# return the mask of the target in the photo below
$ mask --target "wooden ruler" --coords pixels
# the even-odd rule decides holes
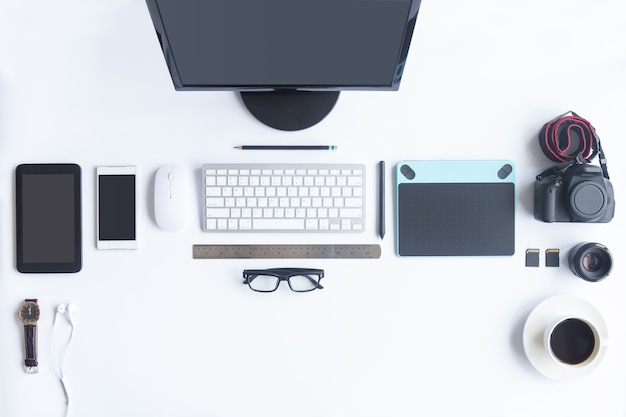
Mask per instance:
[[[193,245],[193,259],[200,259],[272,259],[283,258],[287,259],[308,258],[356,258],[360,259],[373,258],[380,258],[381,254],[381,247],[377,244],[354,245],[350,244],[322,244],[316,245],[298,244],[276,245],[267,244],[229,245],[216,244],[214,245]]]

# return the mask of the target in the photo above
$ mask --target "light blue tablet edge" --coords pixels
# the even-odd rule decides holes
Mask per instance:
[[[396,166],[396,179],[397,185],[404,183],[491,183],[510,182],[515,183],[515,166],[513,162],[509,160],[463,160],[457,161],[453,160],[435,161],[426,160],[422,161],[418,160],[406,160],[398,162]],[[412,180],[406,179],[400,170],[403,165],[407,165],[416,172],[416,177]],[[506,164],[511,165],[512,171],[506,178],[502,179],[498,178],[498,171]]]

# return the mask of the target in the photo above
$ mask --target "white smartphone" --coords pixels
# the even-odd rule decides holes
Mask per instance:
[[[137,249],[136,216],[136,166],[103,166],[96,168],[96,232],[98,249]]]

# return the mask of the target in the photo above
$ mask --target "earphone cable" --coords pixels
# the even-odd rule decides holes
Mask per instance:
[[[69,414],[70,397],[68,387],[64,377],[64,366],[66,354],[73,337],[74,331],[74,325],[70,317],[67,317],[67,320],[70,325],[70,331],[64,346],[59,356],[56,345],[55,338],[56,321],[59,314],[69,315],[69,311],[64,310],[66,307],[62,309],[60,305],[55,315],[53,322],[52,343],[53,365],[61,384],[66,401],[66,405],[65,416],[67,417]]]

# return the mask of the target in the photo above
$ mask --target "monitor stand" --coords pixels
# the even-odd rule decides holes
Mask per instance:
[[[260,121],[273,128],[286,131],[296,131],[310,127],[321,121],[333,108],[339,96],[339,91],[311,91],[289,90],[275,90],[263,92],[241,92],[241,96],[248,110]]]

